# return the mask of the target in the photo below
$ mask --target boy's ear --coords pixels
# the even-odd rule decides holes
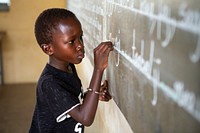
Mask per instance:
[[[46,53],[48,55],[52,55],[53,53],[52,47],[51,44],[42,44],[41,47],[44,53]]]

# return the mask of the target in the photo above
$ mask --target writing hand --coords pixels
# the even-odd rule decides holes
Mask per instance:
[[[113,45],[111,41],[110,43],[109,41],[107,42],[103,42],[94,49],[94,68],[98,70],[103,70],[107,67],[108,63],[108,58],[110,51],[114,50],[113,49]]]

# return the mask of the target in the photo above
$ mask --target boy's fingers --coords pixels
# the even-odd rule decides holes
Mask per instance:
[[[98,50],[103,51],[101,52],[106,51],[108,50],[109,51],[113,49],[113,45],[112,42],[102,42],[102,43],[98,45],[95,49],[95,51]]]

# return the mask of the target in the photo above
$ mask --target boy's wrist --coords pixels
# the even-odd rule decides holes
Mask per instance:
[[[94,67],[94,72],[96,72],[103,73],[104,69],[99,69],[101,68]]]

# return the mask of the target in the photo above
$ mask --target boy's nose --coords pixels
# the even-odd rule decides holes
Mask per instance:
[[[77,50],[78,51],[84,48],[84,46],[82,42],[79,42],[76,48]]]

